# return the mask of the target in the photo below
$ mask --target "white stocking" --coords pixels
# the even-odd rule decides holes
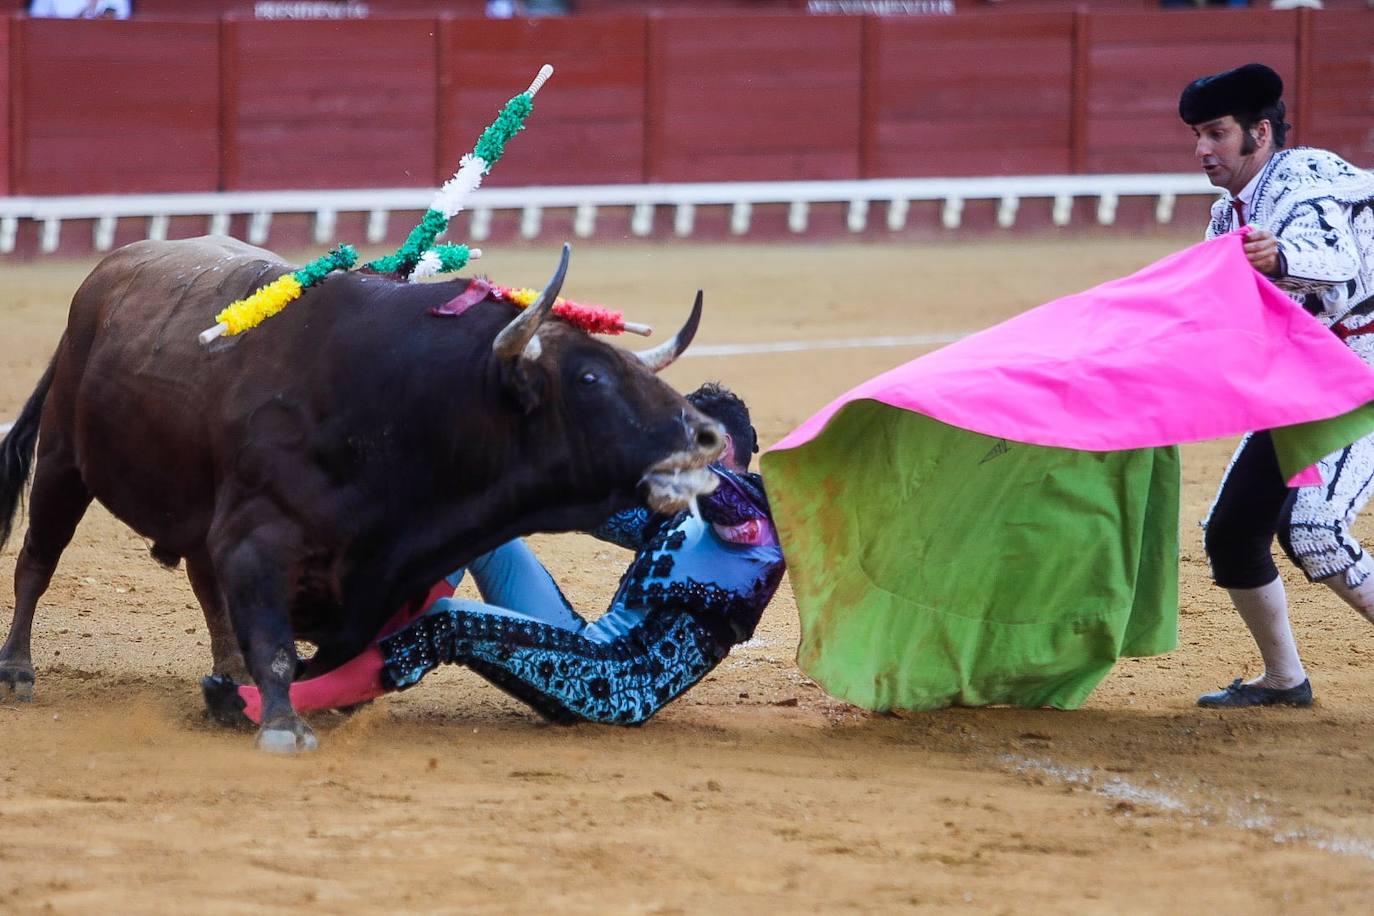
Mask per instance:
[[[1281,577],[1259,588],[1227,590],[1237,610],[1253,637],[1262,656],[1265,666],[1264,674],[1248,683],[1268,688],[1290,688],[1300,685],[1307,677],[1298,654],[1297,646],[1288,618],[1286,597]]]
[[[1359,585],[1353,587],[1347,584],[1348,573],[1342,573],[1318,581],[1329,587],[1348,604],[1374,624],[1374,575],[1365,575]],[[1347,572],[1355,572],[1358,566]]]

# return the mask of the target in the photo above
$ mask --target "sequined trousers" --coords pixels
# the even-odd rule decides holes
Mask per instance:
[[[400,632],[381,641],[385,680],[398,690],[412,686],[431,670],[443,663],[463,663],[552,722],[568,724],[584,721],[628,725],[642,724],[667,703],[691,687],[722,661],[731,649],[690,614],[651,614],[629,633],[610,642],[597,643],[568,630],[524,620],[449,608],[433,611]]]

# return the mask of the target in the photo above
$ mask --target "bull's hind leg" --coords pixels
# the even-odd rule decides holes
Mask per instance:
[[[35,674],[31,657],[31,632],[36,605],[48,588],[62,553],[68,545],[92,498],[78,470],[63,449],[42,447],[41,442],[29,504],[29,526],[17,560],[14,583],[15,609],[8,637],[0,650],[0,684],[9,685],[18,699],[31,699]]]
[[[209,634],[213,661],[212,674],[229,678],[239,683],[247,683],[249,679],[248,671],[224,603],[219,583],[212,562],[207,554],[200,553],[186,558],[186,567],[189,581],[202,609]]]

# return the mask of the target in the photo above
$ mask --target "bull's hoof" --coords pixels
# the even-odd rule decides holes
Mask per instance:
[[[294,754],[317,749],[318,741],[310,727],[298,719],[294,724],[286,727],[281,726],[265,727],[258,732],[254,745],[260,750],[277,754]]]
[[[0,685],[8,687],[14,699],[23,702],[30,702],[33,698],[34,692],[35,674],[31,664],[12,662],[2,662],[0,666]]]

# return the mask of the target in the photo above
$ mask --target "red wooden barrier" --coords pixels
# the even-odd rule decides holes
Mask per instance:
[[[1069,159],[1072,105],[1072,13],[991,13],[939,18],[872,17],[867,21],[865,46],[864,177],[955,176],[999,174],[1055,174],[1070,171]]]
[[[185,20],[190,19],[218,19],[227,13],[240,12],[252,16],[253,0],[135,0],[132,13],[140,19],[152,18]]]
[[[1304,105],[1290,105],[1290,119],[1296,126],[1302,143],[1333,149],[1365,168],[1374,165],[1374,60],[1371,56],[1371,47],[1374,43],[1374,18],[1369,11],[1325,11],[1318,14],[1304,14],[1310,48],[1307,57],[1309,67],[1301,96]]]
[[[36,194],[77,194],[213,190],[217,186],[219,153],[218,26],[213,23],[19,19],[11,23],[13,192]]]
[[[862,21],[861,17],[748,15],[650,19],[649,140],[648,177],[656,181],[787,180],[858,178],[859,174]]]
[[[139,18],[184,19],[217,19],[223,16],[248,19],[255,18],[256,0],[134,0],[134,15]],[[366,13],[359,18],[381,18],[394,17],[433,18],[442,14],[483,15],[486,0],[361,0],[352,9],[354,15],[359,12]],[[348,19],[349,8],[340,3],[341,11]],[[319,21],[339,21],[326,17],[320,17]],[[290,4],[277,4],[278,8]]]
[[[8,16],[0,16],[0,196],[8,195],[10,191],[10,98],[11,94],[10,77],[10,33],[12,19]]]
[[[552,63],[556,73],[548,89],[539,95],[527,132],[514,140],[492,176],[495,186],[615,183],[644,181],[644,117],[646,70],[646,20],[641,17],[600,17],[593,19],[445,20],[440,27],[440,163],[436,181],[446,180],[506,100],[528,85],[542,63]]]
[[[1048,11],[1067,12],[1077,10],[1094,13],[1141,12],[1159,13],[1161,8],[1160,0],[1017,0],[1016,6],[1017,12],[1043,12]],[[973,12],[988,12],[988,0],[955,0],[955,6],[959,16]]]
[[[689,3],[672,0],[573,0],[573,6],[577,14],[600,13],[640,14],[660,12],[678,14],[704,11],[719,13],[724,11],[735,12],[805,12],[808,0],[693,0]]]
[[[1270,62],[1284,77],[1297,142],[1329,147],[1363,165],[1374,165],[1374,14],[1361,10],[1288,12],[1213,10],[1099,13],[969,12],[950,17],[867,17],[752,14],[653,17],[604,15],[528,20],[461,19],[312,21],[81,22],[0,18],[0,194],[77,194],[262,188],[431,186],[447,177],[500,106],[546,59],[558,69],[526,135],[513,144],[495,179],[500,185],[811,179],[894,176],[1194,170],[1191,133],[1176,117],[1177,94],[1189,79],[1252,60]],[[421,4],[423,0],[376,0],[369,11]],[[183,10],[206,12],[213,0],[188,0]],[[158,14],[168,3],[146,0],[139,14]],[[620,0],[599,0],[589,6],[612,9]]]
[[[1191,79],[1253,61],[1266,63],[1279,72],[1288,87],[1297,87],[1296,12],[1204,10],[1092,15],[1086,79],[1085,171],[1096,173],[1133,172],[1184,172],[1196,169],[1191,131],[1177,117],[1178,96]]]
[[[224,188],[230,189],[430,186],[436,175],[435,117],[437,62],[434,20],[366,20],[327,22],[224,21]]]

